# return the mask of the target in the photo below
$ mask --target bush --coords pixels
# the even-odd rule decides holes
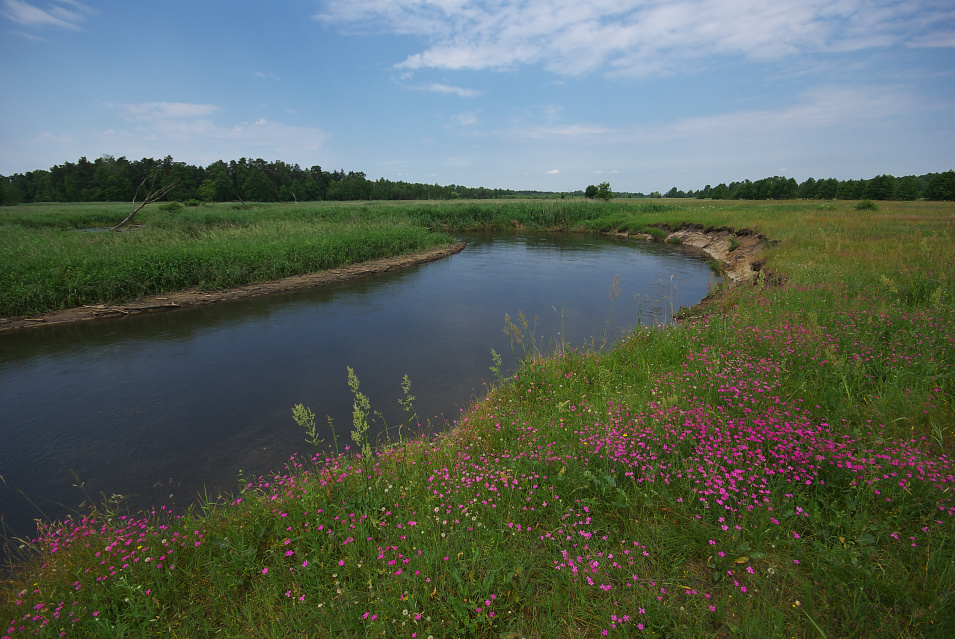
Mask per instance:
[[[178,212],[183,208],[183,204],[176,201],[165,203],[158,206],[159,210],[168,213],[174,214]]]
[[[859,202],[856,206],[856,210],[865,211],[874,211],[878,210],[877,204],[868,199],[866,199]]]

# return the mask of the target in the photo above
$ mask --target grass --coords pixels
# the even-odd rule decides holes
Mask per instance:
[[[447,432],[362,452],[359,436],[353,449],[294,458],[274,475],[242,480],[239,491],[187,512],[126,513],[109,502],[66,521],[46,524],[22,550],[24,562],[1,589],[0,631],[9,637],[31,636],[494,637],[947,637],[955,627],[955,471],[951,455],[955,450],[955,303],[952,205],[883,203],[875,213],[841,202],[824,209],[808,203],[685,203],[663,211],[632,211],[632,229],[658,222],[751,228],[777,240],[764,269],[785,276],[785,284],[730,290],[677,326],[639,329],[610,349],[528,354],[518,371],[479,400]],[[358,435],[375,400],[359,394],[357,378],[353,387]],[[627,203],[615,203],[589,218],[596,227],[604,215],[616,225]]]
[[[80,205],[69,207],[18,207],[0,213],[0,316],[28,316],[59,309],[99,303],[124,303],[143,296],[198,287],[205,290],[229,288],[343,266],[347,264],[414,252],[452,242],[451,236],[432,232],[407,220],[366,216],[339,208],[320,211],[307,206],[257,207],[247,210],[223,206],[182,209],[171,215],[157,209],[144,211],[139,229],[118,233],[76,231],[80,229],[117,223],[126,211],[121,205]]]

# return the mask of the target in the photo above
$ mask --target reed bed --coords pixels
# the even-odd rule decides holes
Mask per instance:
[[[99,303],[118,304],[151,294],[161,294],[196,287],[205,290],[224,289],[344,266],[377,258],[407,254],[450,243],[454,240],[445,233],[433,233],[404,219],[363,216],[357,212],[332,209],[323,215],[308,207],[238,209],[223,207],[186,208],[174,213],[152,211],[135,226],[123,232],[108,232],[104,227],[122,219],[120,206],[104,212],[86,205],[51,212],[37,207],[0,220],[0,316],[28,316],[54,310]]]

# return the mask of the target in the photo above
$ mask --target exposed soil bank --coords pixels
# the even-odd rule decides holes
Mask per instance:
[[[728,277],[734,286],[749,281],[761,270],[765,262],[760,258],[764,250],[772,244],[768,238],[750,229],[735,229],[731,227],[706,227],[702,225],[688,223],[673,227],[665,223],[651,225],[667,232],[663,242],[696,248],[719,263],[721,272]],[[641,233],[631,235],[626,233],[620,235],[652,241],[654,236]]]
[[[389,271],[396,270],[437,260],[461,251],[465,246],[464,241],[449,246],[413,254],[378,259],[314,273],[292,276],[278,280],[248,285],[233,289],[214,291],[201,291],[195,288],[183,291],[146,297],[123,305],[93,305],[67,309],[25,319],[0,318],[0,331],[98,319],[172,310],[258,296],[273,293],[362,278]]]

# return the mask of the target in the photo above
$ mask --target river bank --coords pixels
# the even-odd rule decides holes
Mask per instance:
[[[280,279],[223,290],[199,290],[197,286],[183,291],[144,297],[130,303],[117,305],[99,304],[66,309],[29,318],[0,318],[0,332],[35,327],[121,317],[146,313],[164,312],[228,301],[246,299],[258,296],[362,278],[426,263],[447,257],[464,249],[465,243],[459,242],[452,245],[410,254],[376,259],[318,272],[292,276]]]
[[[161,295],[146,296],[126,304],[97,304],[65,309],[26,318],[12,318],[0,317],[0,332],[12,330],[168,311],[258,296],[361,278],[435,261],[464,250],[464,243],[459,242],[450,246],[436,248],[412,254],[381,258],[324,271],[291,276],[285,278],[222,290],[201,290],[197,287]],[[750,229],[737,230],[729,227],[708,228],[698,224],[683,224],[674,229],[665,224],[660,227],[667,231],[662,241],[668,244],[695,248],[717,263],[719,271],[728,277],[734,285],[751,280],[763,266],[762,253],[772,244],[768,238]],[[635,240],[656,241],[652,235],[624,231],[613,234]]]
[[[955,408],[955,259],[952,205],[885,203],[876,211],[858,212],[849,205],[699,204],[698,208],[611,219],[602,226],[640,228],[650,222],[750,228],[778,240],[762,267],[780,275],[782,286],[731,288],[705,312],[663,329],[637,329],[609,351],[575,350],[532,357],[459,416],[449,434],[400,442],[361,455],[363,425],[376,403],[354,387],[355,417],[338,439],[355,447],[341,455],[298,456],[271,475],[244,480],[241,492],[184,514],[161,509],[130,516],[103,505],[83,517],[41,528],[18,578],[4,585],[0,613],[7,636],[136,634],[146,636],[243,635],[549,637],[657,636],[688,637],[948,636],[955,627],[955,504],[952,499]]]

